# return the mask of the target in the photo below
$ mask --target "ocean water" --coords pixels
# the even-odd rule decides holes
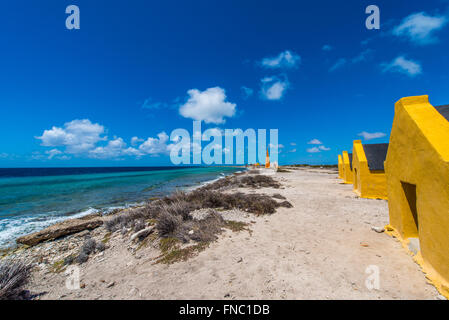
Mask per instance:
[[[123,208],[141,203],[149,198],[166,195],[177,189],[188,189],[243,169],[228,167],[202,167],[190,168],[168,167],[149,167],[145,168],[46,168],[0,169],[0,248],[14,245],[16,237],[40,230],[54,223],[70,218],[78,217],[100,211],[107,212],[117,208]]]

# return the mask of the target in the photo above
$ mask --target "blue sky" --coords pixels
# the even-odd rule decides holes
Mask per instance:
[[[447,91],[449,78],[449,2],[445,0],[425,1],[319,1],[303,3],[299,1],[94,1],[74,0],[70,1],[9,1],[2,5],[0,68],[0,167],[81,166],[137,166],[170,165],[168,135],[176,128],[192,129],[192,119],[203,120],[203,128],[279,129],[280,163],[336,163],[337,153],[352,148],[352,140],[361,138],[366,143],[387,142],[393,118],[395,101],[405,96],[427,94],[434,105],[449,104]],[[375,3],[380,9],[380,30],[367,30],[365,7]],[[71,4],[79,6],[81,22],[79,30],[67,30],[65,8]]]

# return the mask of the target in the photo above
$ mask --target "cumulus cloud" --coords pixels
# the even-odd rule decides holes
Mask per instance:
[[[358,134],[358,135],[363,137],[366,140],[370,140],[379,138],[387,136],[385,135],[387,134],[380,132],[371,133],[364,131]]]
[[[221,124],[225,122],[225,117],[233,117],[236,112],[236,104],[232,103],[226,101],[226,97],[225,90],[219,87],[212,88],[209,88],[204,91],[200,91],[197,89],[192,89],[188,91],[189,98],[185,104],[181,105],[179,112],[183,117],[205,122],[206,123],[210,123]]]
[[[278,55],[274,57],[269,57],[262,59],[261,64],[264,67],[274,69],[286,69],[295,68],[299,65],[301,61],[301,57],[292,51],[287,50],[283,52],[282,52]]]
[[[289,84],[288,80],[284,75],[284,80],[277,77],[266,77],[261,80],[261,87],[260,94],[263,99],[270,100],[280,100],[283,96],[290,85]]]
[[[308,144],[320,145],[323,143],[319,140],[317,139],[313,139],[309,141]]]
[[[403,19],[400,25],[396,26],[393,30],[393,35],[401,37],[405,37],[412,42],[419,45],[425,45],[433,43],[438,42],[438,38],[434,35],[436,31],[441,30],[448,20],[447,17],[441,16],[432,16],[428,15],[424,12],[418,12],[410,15]]]
[[[153,155],[158,154],[164,154],[169,153],[171,147],[172,146],[166,143],[169,141],[169,136],[164,132],[162,132],[157,135],[157,138],[153,138],[151,137],[149,138],[139,146],[139,149],[142,153],[147,154]]]
[[[322,151],[327,151],[331,150],[331,149],[323,145],[323,144],[320,140],[316,139],[311,139],[307,144],[315,145],[316,146],[307,149],[305,150],[309,153],[318,153]]]
[[[320,152],[320,149],[317,147],[311,147],[313,148],[308,148],[306,151],[309,153],[316,153]]]
[[[411,60],[407,60],[404,56],[399,56],[389,63],[385,63],[381,64],[382,69],[383,67],[383,72],[396,72],[405,74],[411,77],[413,77],[422,73],[422,68],[419,62]]]
[[[65,147],[65,152],[71,154],[83,153],[95,147],[98,142],[108,138],[103,136],[105,130],[103,126],[97,123],[93,123],[87,119],[83,120],[75,120],[65,123],[63,127],[53,127],[49,130],[45,130],[41,137],[35,137],[42,141],[40,145],[50,147]]]
[[[144,141],[144,139],[139,138],[135,136],[131,138],[131,143],[134,147],[135,146],[140,143]]]
[[[146,155],[164,154],[168,153],[172,145],[168,143],[169,138],[165,132],[158,133],[157,138],[150,137],[145,140],[134,136],[131,140],[131,145],[139,147],[128,147],[124,140],[120,137],[115,137],[110,141],[102,134],[106,131],[103,126],[98,124],[94,124],[89,120],[74,120],[63,125],[63,127],[53,127],[49,130],[45,130],[41,137],[35,137],[41,141],[41,145],[47,147],[55,147],[66,148],[62,150],[55,148],[45,151],[46,157],[42,154],[38,153],[34,154],[32,158],[36,160],[51,159],[58,159],[63,160],[71,158],[68,155],[98,159],[116,159],[130,156],[139,158]]]
[[[47,151],[44,153],[48,154],[48,159],[50,159],[50,160],[57,155],[63,154],[61,153],[63,152],[57,149],[52,149]]]
[[[94,149],[89,151],[88,155],[90,158],[105,159],[110,159],[117,158],[122,156],[127,155],[126,148],[126,144],[122,138],[116,138],[107,142],[107,146],[99,146]],[[136,149],[130,148],[131,151]]]

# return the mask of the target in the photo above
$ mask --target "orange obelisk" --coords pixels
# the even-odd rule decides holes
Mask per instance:
[[[270,162],[268,149],[267,148],[267,152],[266,159],[265,168],[270,168]]]

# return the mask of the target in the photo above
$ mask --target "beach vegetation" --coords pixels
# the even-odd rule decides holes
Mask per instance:
[[[94,252],[97,244],[95,240],[90,238],[91,239],[88,239],[84,242],[82,247],[81,248],[81,252],[86,253],[84,254],[89,255]]]
[[[244,222],[228,220],[227,222],[226,220],[224,227],[229,229],[234,232],[238,232],[246,230],[251,233],[251,230],[247,228],[248,224]]]
[[[89,255],[83,252],[80,252],[76,258],[76,261],[78,264],[82,264],[88,261],[89,257]]]
[[[169,237],[165,238],[161,238],[159,242],[159,247],[162,253],[166,253],[170,250],[178,246],[179,242],[180,241],[176,238],[172,237]]]
[[[29,280],[32,267],[31,265],[17,260],[4,260],[0,262],[0,300],[11,300],[20,299],[23,292],[23,287],[27,284]]]
[[[65,270],[65,259],[61,259],[53,263],[50,267],[50,271],[54,273],[59,273]]]
[[[164,254],[156,260],[155,264],[161,263],[164,264],[172,264],[177,262],[186,261],[190,258],[195,256],[206,249],[210,243],[208,242],[202,242],[183,248],[176,247],[169,251]]]
[[[102,240],[101,241],[102,243],[106,245],[110,240],[112,235],[112,233],[111,232],[107,232],[104,236]]]

